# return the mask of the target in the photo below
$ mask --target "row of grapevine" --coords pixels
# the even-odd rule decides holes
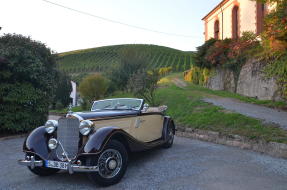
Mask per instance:
[[[119,63],[120,59],[120,53],[127,48],[132,48],[137,51],[136,55],[139,57],[145,57],[149,62],[147,66],[149,69],[155,68],[172,67],[174,72],[187,70],[191,67],[193,58],[192,60],[193,52],[185,52],[178,50],[166,47],[153,45],[140,45],[134,44],[132,45],[123,45],[109,46],[90,49],[84,50],[80,50],[58,54],[57,64],[60,69],[66,72],[71,74],[93,72],[103,72],[107,71]]]

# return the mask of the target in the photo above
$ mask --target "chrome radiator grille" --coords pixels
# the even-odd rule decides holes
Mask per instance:
[[[57,137],[58,141],[62,144],[58,146],[56,150],[57,155],[60,160],[66,160],[66,157],[63,150],[64,149],[69,159],[73,159],[77,154],[78,150],[79,138],[79,127],[80,123],[78,119],[74,118],[62,118],[57,122],[59,123],[57,131]]]

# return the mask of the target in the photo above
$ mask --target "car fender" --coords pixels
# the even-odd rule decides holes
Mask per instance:
[[[36,154],[42,158],[44,159],[47,158],[50,152],[48,148],[47,144],[49,137],[46,131],[44,126],[40,126],[32,131],[25,140],[23,146],[23,151],[26,152],[31,152]]]
[[[104,146],[112,136],[116,133],[121,133],[123,130],[118,127],[114,126],[106,126],[108,127],[103,127],[98,129],[91,135],[90,135],[88,140],[85,146],[84,145],[83,153],[97,153],[102,150]]]

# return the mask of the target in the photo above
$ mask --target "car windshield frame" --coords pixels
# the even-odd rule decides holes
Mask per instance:
[[[115,98],[111,99],[106,99],[102,100],[94,101],[92,107],[91,106],[91,111],[99,111],[106,110],[104,111],[111,110],[131,110],[140,111],[142,109],[144,102],[144,100],[143,99],[133,98]],[[107,105],[108,107],[100,109],[95,109],[95,105],[100,102],[113,102],[120,101],[122,100],[123,101],[128,100],[132,100],[139,101],[140,102],[139,106],[136,106],[136,108],[130,108],[125,105],[116,105],[113,107]],[[126,108],[124,108],[125,106],[126,106]]]

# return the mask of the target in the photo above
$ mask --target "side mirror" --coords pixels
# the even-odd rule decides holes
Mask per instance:
[[[142,111],[145,112],[148,110],[149,106],[149,104],[145,103],[143,107]]]

